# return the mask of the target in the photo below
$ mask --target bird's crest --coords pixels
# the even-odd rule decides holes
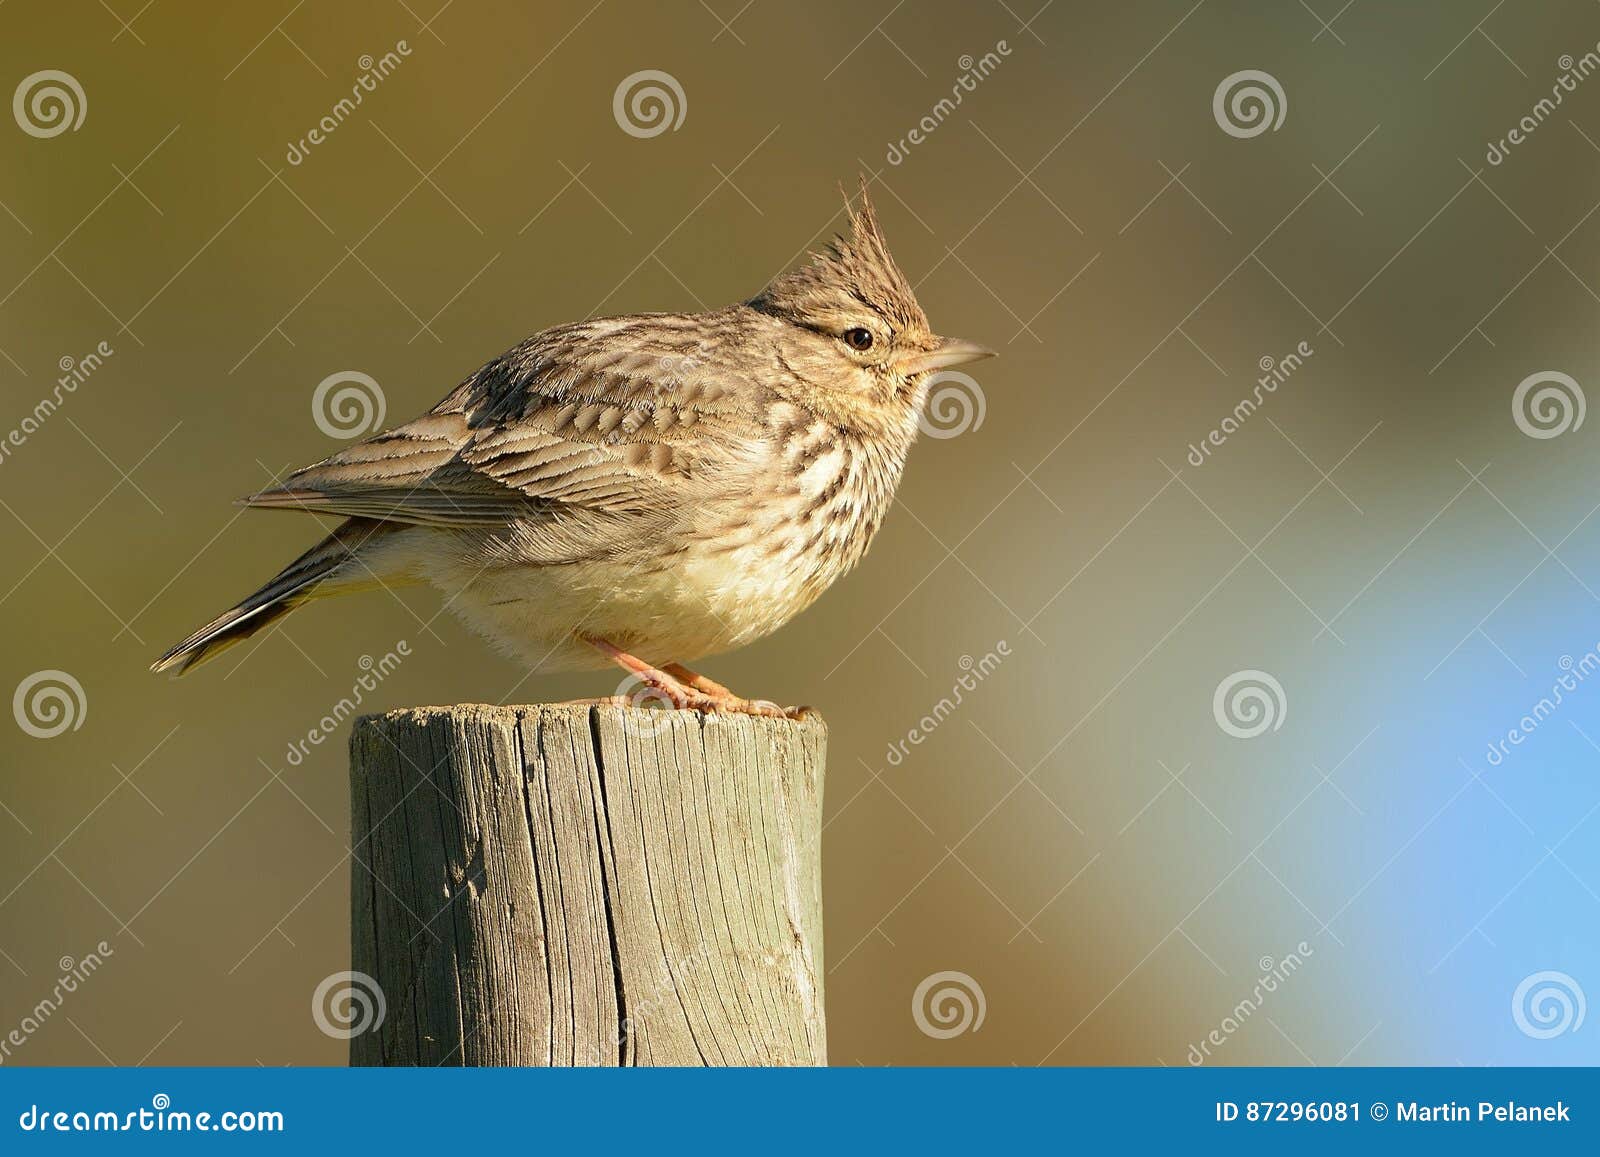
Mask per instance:
[[[750,304],[767,310],[804,312],[807,302],[820,296],[842,292],[881,312],[896,329],[914,328],[926,331],[929,324],[909,283],[888,250],[864,177],[860,184],[858,202],[853,209],[846,198],[850,235],[837,234],[825,249],[813,253],[811,262],[782,274]]]

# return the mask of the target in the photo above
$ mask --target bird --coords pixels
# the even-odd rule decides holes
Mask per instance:
[[[746,301],[715,310],[595,318],[543,330],[485,364],[416,420],[370,435],[238,502],[244,506],[342,516],[344,522],[259,589],[164,653],[150,669],[182,673],[312,601],[387,586],[432,584],[450,609],[502,654],[542,671],[621,667],[659,705],[705,713],[794,714],[766,699],[748,699],[684,665],[752,643],[789,622],[861,561],[892,504],[932,381],[952,367],[994,355],[984,345],[937,336],[888,248],[864,178],[841,233]]]

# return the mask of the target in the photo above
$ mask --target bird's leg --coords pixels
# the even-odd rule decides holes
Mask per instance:
[[[662,669],[685,685],[718,698],[738,699],[739,697],[727,687],[678,663],[667,663]]]
[[[788,714],[774,704],[742,699],[715,683],[674,664],[662,670],[620,649],[606,639],[579,633],[577,637],[657,692],[676,709],[689,709],[705,713],[728,712],[784,717]]]
[[[580,639],[600,652],[656,692],[676,709],[696,710],[703,713],[730,712],[783,716],[784,712],[775,705],[743,700],[710,680],[702,680],[699,686],[693,681],[701,678],[681,667],[677,670],[691,676],[691,681],[686,681],[670,669],[658,668],[622,650],[604,638],[579,634]]]
[[[726,705],[721,710],[798,719],[803,717],[804,709],[785,710],[775,703],[765,700],[749,700],[738,695],[725,686],[678,663],[669,663],[664,666],[663,670],[687,686],[716,698]]]
[[[658,691],[676,708],[695,706],[695,698],[710,699],[705,694],[685,685],[671,675],[622,650],[604,638],[578,633],[576,637],[599,652],[647,686]]]

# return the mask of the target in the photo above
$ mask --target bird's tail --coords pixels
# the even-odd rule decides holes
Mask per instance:
[[[152,664],[151,671],[161,672],[176,668],[179,675],[250,636],[306,602],[336,594],[342,594],[379,585],[379,580],[360,566],[345,568],[372,539],[403,529],[395,524],[352,517],[316,546],[307,551],[257,591],[174,646]]]

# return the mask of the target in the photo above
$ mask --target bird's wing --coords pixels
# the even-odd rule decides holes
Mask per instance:
[[[744,446],[754,446],[760,433],[737,401],[739,389],[713,348],[722,329],[694,324],[691,318],[608,319],[544,332],[480,369],[429,413],[407,424],[363,440],[287,477],[281,485],[245,499],[247,505],[343,514],[421,525],[492,528],[516,524],[564,523],[559,539],[632,534],[679,518],[692,495],[711,486]]]
[[[459,461],[461,451],[472,435],[462,414],[431,413],[411,422],[353,444],[326,459],[294,472],[279,485],[242,499],[245,505],[357,516],[422,524],[465,526],[486,523],[502,523],[519,515],[530,499],[478,475]]]

